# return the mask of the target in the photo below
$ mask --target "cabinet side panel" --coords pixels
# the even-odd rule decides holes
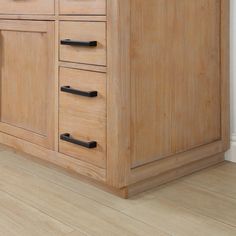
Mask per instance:
[[[176,153],[180,153],[205,144],[221,139],[221,109],[220,101],[221,97],[220,82],[220,0],[214,0],[151,0],[147,1],[137,0],[131,0],[131,126],[131,145],[132,167],[136,167],[171,155]]]

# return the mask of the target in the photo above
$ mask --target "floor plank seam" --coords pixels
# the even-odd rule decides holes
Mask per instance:
[[[129,215],[126,213],[118,210],[119,212],[126,216],[135,220],[148,226],[156,229],[166,234],[166,235],[173,236],[175,235],[171,234],[170,234],[163,229],[147,223],[147,222],[144,221],[136,218],[130,215]]]
[[[225,193],[220,193],[216,191],[211,189],[210,191],[207,187],[204,187],[203,185],[191,182],[192,181],[184,180],[184,184],[185,183],[192,186],[194,185],[195,187],[203,190],[207,192],[215,194],[221,196],[221,197],[230,199],[236,201],[236,197],[231,196],[227,195],[223,194]]]
[[[212,217],[208,215],[201,213],[198,211],[193,210],[192,208],[186,207],[181,206],[180,208],[184,209],[192,213],[193,214],[200,216],[202,216],[209,219],[213,220],[222,224],[226,226],[228,226],[232,227],[236,229],[236,225],[232,225],[232,224],[226,222],[214,217]],[[164,197],[160,197],[161,199],[166,200]],[[173,201],[169,200],[170,202],[174,203]]]
[[[1,191],[7,194],[12,197],[13,197],[19,201],[33,208],[57,221],[67,226],[68,227],[70,227],[75,230],[81,232],[85,234],[87,234],[86,232],[82,231],[83,230],[74,225],[62,222],[62,221],[54,216],[53,216],[33,205],[33,203],[28,203],[24,201],[23,200],[16,197],[10,193],[5,191],[6,190],[0,190]],[[148,224],[140,220],[127,215],[122,212],[118,211],[118,210],[100,203],[94,200],[91,201],[95,202],[98,203],[98,204],[111,209],[137,222],[139,222],[148,226],[151,228],[156,229],[167,235],[171,236],[175,236],[173,235],[171,235],[162,230],[158,228]],[[77,193],[77,194],[81,196],[81,195]],[[37,175],[36,177],[38,177]],[[84,197],[83,195],[82,197]]]
[[[190,213],[190,214],[204,218],[206,218],[211,221],[214,221],[216,223],[220,223],[226,227],[230,227],[236,229],[236,227],[235,226],[224,222],[219,220],[220,219],[216,219],[213,217],[211,217],[207,215],[201,213],[197,211],[195,211],[187,207],[179,206],[174,207],[180,210],[182,210],[182,209]],[[157,200],[158,200],[162,201],[160,200],[166,201],[172,204],[177,205],[171,200],[166,200],[164,197],[160,196],[159,196]],[[165,233],[164,229],[160,228],[157,229],[164,231]],[[131,216],[127,213],[124,213],[129,216]],[[144,203],[144,206],[146,203],[148,202]],[[151,198],[150,201],[152,201]],[[144,222],[144,223],[148,224],[145,222]],[[168,235],[168,232],[167,233]]]
[[[115,208],[112,207],[97,200],[87,195],[74,190],[66,186],[52,180],[44,177],[40,175],[37,174],[37,172],[32,172],[28,170],[28,169],[21,166],[15,168],[19,168],[25,171],[29,174],[35,177],[42,178],[40,179],[47,181],[45,182],[51,183],[64,189],[74,193],[74,194],[78,194],[78,195],[88,199],[106,207],[110,207],[109,208],[120,212],[121,213],[122,213],[119,209]],[[111,194],[104,191],[104,194],[109,194],[114,197],[116,197]],[[147,199],[149,200],[155,198],[155,196],[151,197],[153,198]],[[74,179],[77,181],[83,182],[82,181]],[[59,173],[63,175],[65,174],[63,173]],[[98,191],[103,191],[99,189]],[[126,201],[130,201],[128,200],[123,200]],[[74,177],[68,176],[72,178]],[[92,187],[90,186],[88,185],[88,187]]]
[[[21,200],[23,199],[18,198],[14,195],[4,190],[0,189],[0,192],[2,192],[6,194],[12,198],[13,198],[25,205],[45,215],[48,217],[49,217],[61,224],[62,224],[70,228],[72,228],[72,230],[82,231],[80,230],[82,229],[76,228],[75,230],[74,226],[68,224],[63,222],[59,219],[55,218],[55,217],[50,215],[42,210],[36,207],[32,204],[30,204],[24,201]]]
[[[167,234],[167,233],[161,229],[157,227],[155,227],[140,220],[129,215],[128,215],[121,210],[112,207],[108,205],[98,201],[97,200],[86,195],[73,190],[63,185],[61,185],[55,182],[41,176],[31,172],[24,168],[19,167],[28,173],[29,174],[33,176],[38,177],[48,182],[60,187],[64,188],[64,189],[74,193],[75,194],[76,194],[92,201],[98,203],[98,204],[111,209],[124,215],[138,222],[143,223],[148,226],[153,228],[157,228],[155,229],[160,230]],[[173,236],[169,234],[168,234],[168,235]]]
[[[84,194],[80,193],[77,191],[71,190],[73,189],[66,187],[68,186],[63,185],[49,179],[37,174],[36,172],[32,173],[31,171],[28,171],[28,169],[23,167],[17,167],[15,168],[19,168],[25,171],[29,174],[35,177],[41,178],[43,180],[49,183],[51,183],[62,188],[64,188],[64,189],[74,193],[74,194],[78,194],[78,195],[88,199],[97,203],[106,207],[108,207],[114,210],[118,210],[115,208],[113,208],[108,205],[102,203],[93,198],[90,197]],[[90,187],[89,184],[88,187]],[[100,189],[99,191],[101,191]],[[104,193],[106,193],[105,191]]]
[[[236,199],[230,196],[225,195],[220,193],[213,190],[210,190],[203,186],[198,185],[194,185],[195,188],[206,192],[209,193],[214,194],[212,195],[217,195],[217,196],[227,200],[231,200],[235,201],[235,205],[236,203]],[[189,186],[193,187],[192,183],[185,181],[183,181],[183,184]]]

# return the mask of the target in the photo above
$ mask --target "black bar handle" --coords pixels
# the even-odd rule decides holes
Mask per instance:
[[[62,86],[61,89],[62,93],[63,92],[69,93],[82,96],[87,97],[96,97],[98,96],[98,92],[96,91],[85,91],[77,90],[73,88],[72,88],[69,86]]]
[[[74,144],[85,147],[85,148],[92,149],[97,147],[97,143],[96,141],[92,141],[86,142],[75,139],[68,133],[64,133],[66,134],[61,134],[60,137],[61,140]]]
[[[93,47],[97,47],[97,41],[77,41],[69,39],[63,39],[65,40],[61,40],[61,45],[65,45],[76,46]]]

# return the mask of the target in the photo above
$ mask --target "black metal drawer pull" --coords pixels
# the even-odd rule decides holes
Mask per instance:
[[[72,137],[71,136],[69,133],[64,133],[66,134],[61,134],[60,137],[61,140],[71,143],[81,146],[85,147],[89,149],[96,148],[97,146],[97,142],[95,141],[86,142],[75,139]]]
[[[61,44],[64,45],[77,46],[92,47],[96,47],[97,45],[97,41],[77,41],[69,39],[63,39],[65,40],[61,40]]]
[[[62,88],[61,86],[61,91],[64,92],[73,94],[82,96],[87,97],[97,97],[98,93],[97,91],[83,91],[74,89],[69,86],[63,86]]]

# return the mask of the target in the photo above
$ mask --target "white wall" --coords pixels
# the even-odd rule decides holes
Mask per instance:
[[[228,160],[236,162],[236,2],[235,0],[231,0],[231,26],[231,36],[230,40],[231,40],[230,50],[231,56],[230,54],[231,60],[231,66],[230,75],[231,83],[230,87],[231,93],[231,150],[228,152],[227,157]]]

